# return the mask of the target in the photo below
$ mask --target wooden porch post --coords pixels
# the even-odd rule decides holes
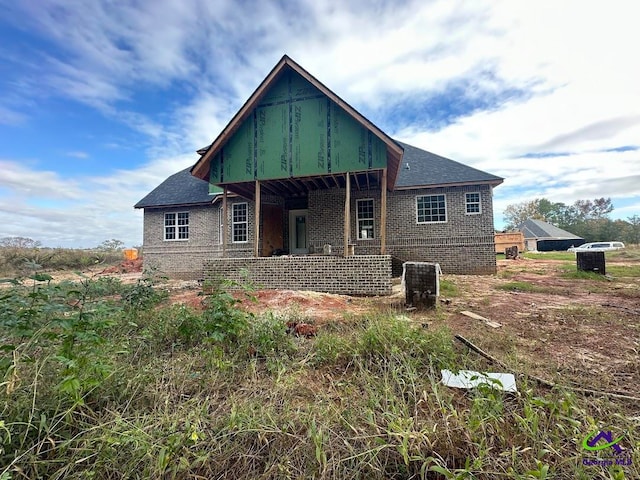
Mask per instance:
[[[254,256],[257,257],[259,256],[260,228],[260,210],[261,204],[260,183],[257,179],[255,182],[255,229]]]
[[[381,209],[380,232],[380,254],[383,255],[386,253],[386,230],[387,208],[387,170],[385,167],[382,171],[381,190]]]
[[[227,186],[223,186],[223,194],[222,217],[222,233],[223,257],[226,258],[227,246],[228,228],[227,230],[228,214],[228,204],[227,200],[228,194]]]
[[[348,250],[350,241],[350,175],[347,171],[345,178],[346,178],[345,193],[344,221],[344,257],[346,257],[350,254]]]

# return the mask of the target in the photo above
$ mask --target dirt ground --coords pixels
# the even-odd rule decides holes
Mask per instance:
[[[563,278],[565,262],[550,260],[499,260],[497,277],[448,276],[459,289],[461,296],[452,298],[450,304],[442,307],[446,312],[444,321],[454,334],[461,334],[518,371],[525,370],[551,381],[601,390],[625,392],[640,397],[640,277],[621,277],[603,281],[588,279]],[[492,328],[479,321],[460,314],[461,310],[470,310],[501,324],[501,328]],[[507,291],[497,288],[502,284],[514,285],[514,282],[527,282],[540,292]]]
[[[516,260],[498,260],[498,275],[492,276],[443,275],[443,280],[456,286],[457,292],[442,297],[435,311],[409,312],[403,307],[404,297],[399,285],[394,286],[394,295],[388,297],[368,298],[289,290],[260,290],[253,293],[255,301],[249,301],[240,293],[235,294],[247,311],[259,313],[269,310],[294,316],[321,327],[329,322],[345,322],[364,314],[394,309],[421,325],[428,324],[430,328],[447,327],[453,335],[460,334],[519,372],[525,370],[550,381],[601,390],[624,392],[640,397],[640,277],[610,278],[604,281],[562,277],[567,262],[520,258]],[[201,308],[200,286],[195,281],[169,283],[172,301]],[[135,265],[122,269],[92,272],[96,275],[117,275],[126,283],[135,282],[140,275]],[[492,328],[483,322],[460,314],[467,309],[502,325],[498,328]],[[500,286],[512,286],[523,281],[526,287],[519,291],[503,290]]]

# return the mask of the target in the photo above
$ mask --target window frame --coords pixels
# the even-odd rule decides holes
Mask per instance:
[[[465,215],[478,215],[482,214],[482,199],[480,191],[476,191],[472,192],[465,192]],[[478,198],[477,202],[469,202],[467,195],[478,195]],[[478,212],[470,212],[467,208],[471,205],[476,205],[477,203],[478,208]]]
[[[218,222],[219,223],[218,228],[219,240],[219,244],[222,245],[224,244],[224,236],[226,232],[224,232],[224,224],[223,220],[224,210],[221,206],[219,209]]]
[[[232,243],[249,243],[249,210],[247,202],[241,202],[239,203],[234,203],[232,206],[231,237]],[[235,226],[243,224],[245,225],[245,240],[236,240],[235,233]],[[239,206],[244,206],[245,210],[245,221],[235,221],[235,213],[236,207],[241,207]]]
[[[188,241],[190,236],[190,231],[189,227],[190,221],[190,211],[178,211],[176,212],[164,212],[163,219],[163,241],[173,242],[176,241]],[[186,224],[179,224],[179,215],[186,215]],[[174,228],[174,238],[168,238],[167,233],[169,228]],[[181,233],[180,232],[180,227],[186,227],[186,237],[180,238]],[[173,217],[173,224],[169,225],[167,224],[167,220],[169,217]]]
[[[444,193],[439,193],[437,194],[428,194],[416,195],[415,200],[416,211],[415,209],[416,216],[416,224],[422,225],[425,224],[448,223],[448,216],[447,195]],[[439,220],[419,221],[419,214],[418,199],[426,197],[443,197],[444,205],[444,220]]]
[[[375,200],[372,198],[365,198],[361,199],[356,199],[356,216],[357,238],[359,240],[372,240],[376,238],[375,233],[376,224],[375,219]],[[371,218],[361,218],[360,215],[359,204],[363,202],[371,202]],[[362,236],[362,230],[360,226],[360,222],[364,220],[365,221],[371,221],[372,235],[373,236],[364,238]]]

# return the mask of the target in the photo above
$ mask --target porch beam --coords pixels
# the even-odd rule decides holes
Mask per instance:
[[[346,184],[345,182],[345,196],[344,219],[344,251],[343,256],[346,258],[349,254],[348,250],[350,241],[350,185],[349,171],[345,175]]]
[[[291,194],[294,193],[289,186],[286,181],[276,180],[275,182],[280,186],[281,186],[284,191],[285,189],[287,194]]]
[[[387,212],[387,170],[385,167],[382,171],[381,192],[381,209],[380,232],[380,254],[383,255],[386,253],[386,234]]]
[[[226,258],[228,230],[227,231],[228,213],[228,190],[225,185],[223,188],[223,194],[222,217],[222,236],[223,254],[223,258]]]
[[[355,172],[354,177],[356,185],[358,191],[362,190],[361,189],[359,181],[359,174]]]
[[[255,220],[254,218],[255,226],[254,253],[254,257],[259,257],[260,229],[260,208],[261,206],[260,181],[256,180],[255,183]]]
[[[273,185],[267,184],[266,182],[262,182],[260,189],[265,191],[265,193],[277,196],[281,195],[280,194],[275,188]]]

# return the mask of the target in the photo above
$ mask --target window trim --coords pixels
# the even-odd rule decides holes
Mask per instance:
[[[369,240],[374,240],[376,237],[375,232],[376,228],[375,213],[375,199],[371,198],[356,199],[356,221],[357,235],[357,239],[366,241]],[[371,220],[373,224],[372,226],[373,230],[371,237],[364,238],[361,236],[362,232],[360,225],[360,217],[359,210],[358,206],[360,202],[371,202],[372,210],[372,215],[370,219],[369,218],[361,219],[364,220]]]
[[[482,199],[481,192],[479,191],[475,191],[473,192],[465,192],[465,214],[468,215],[478,215],[482,214]],[[467,199],[467,195],[471,195],[469,194],[477,194],[478,196],[478,201],[476,202],[469,202]],[[478,212],[469,212],[468,210],[468,206],[471,205],[475,205],[477,202],[478,208]]]
[[[438,193],[436,194],[423,194],[415,196],[415,214],[416,224],[422,225],[427,224],[437,224],[448,223],[448,216],[447,193]],[[435,197],[437,196],[442,196],[444,200],[444,214],[445,220],[428,221],[424,221],[420,222],[419,219],[418,199],[424,197]]]
[[[224,210],[221,205],[218,210],[218,226],[219,244],[222,245],[224,244],[224,234],[225,236],[224,227],[223,217],[224,213]]]
[[[231,239],[232,243],[236,244],[247,243],[249,242],[249,213],[248,202],[240,202],[232,204],[231,227]],[[246,240],[238,241],[235,240],[235,229],[234,227],[238,224],[246,224]],[[236,222],[234,212],[237,206],[241,206],[239,205],[244,205],[246,209],[246,220],[241,222]]]
[[[189,241],[190,235],[190,231],[189,227],[190,221],[190,211],[177,211],[175,212],[163,212],[163,241],[171,242],[182,241]],[[180,226],[186,226],[184,225],[178,225],[178,218],[179,214],[187,214],[187,221],[186,225],[187,229],[187,238],[179,238],[179,230]],[[175,230],[175,238],[167,238],[167,227],[173,227]],[[174,224],[172,225],[167,225],[167,216],[173,216]]]

